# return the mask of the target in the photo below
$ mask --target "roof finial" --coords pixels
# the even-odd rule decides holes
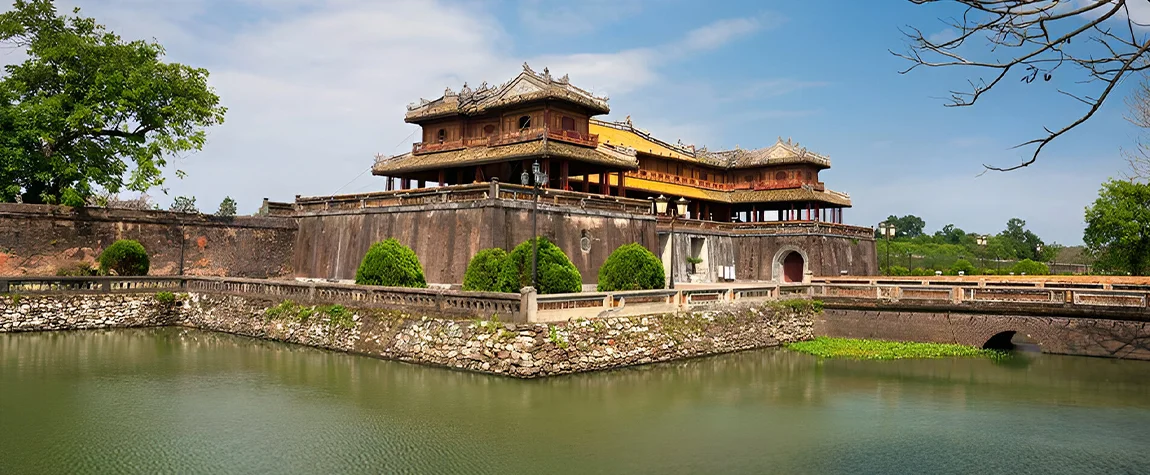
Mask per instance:
[[[549,72],[549,68],[545,67],[543,71],[543,77],[550,81],[551,77]]]

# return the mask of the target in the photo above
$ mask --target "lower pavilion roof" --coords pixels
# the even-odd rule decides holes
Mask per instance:
[[[634,155],[617,151],[607,145],[593,148],[556,141],[536,140],[497,146],[469,147],[456,150],[417,154],[409,153],[377,160],[371,172],[375,175],[387,175],[416,172],[436,169],[480,165],[533,157],[564,158],[619,169],[636,169],[639,165]]]
[[[757,190],[736,190],[724,191],[644,179],[628,175],[625,182],[629,190],[643,190],[655,193],[686,197],[691,199],[734,204],[801,202],[819,202],[844,207],[851,207],[852,203],[848,194],[832,191],[819,191],[809,187],[803,187],[787,189]],[[617,181],[613,175],[610,183],[617,186]],[[582,177],[572,177],[572,181],[579,181]],[[597,178],[592,176],[592,182],[597,184]]]

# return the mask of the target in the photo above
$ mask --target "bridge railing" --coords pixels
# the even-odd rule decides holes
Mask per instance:
[[[833,284],[812,284],[811,297],[816,298],[837,298],[884,301],[934,301],[961,304],[966,302],[979,303],[1020,303],[1083,306],[1141,308],[1150,307],[1150,291],[1045,287],[994,286],[979,287],[932,285],[899,285],[839,283]]]

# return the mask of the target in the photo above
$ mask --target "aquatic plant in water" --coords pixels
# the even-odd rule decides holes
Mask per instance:
[[[1007,353],[993,350],[986,350],[971,346],[952,344],[924,343],[821,337],[810,340],[786,344],[787,349],[811,354],[823,358],[842,358],[864,360],[880,360],[926,358],[973,357],[1003,358]]]

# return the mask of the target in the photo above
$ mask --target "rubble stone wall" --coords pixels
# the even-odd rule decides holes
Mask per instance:
[[[320,308],[293,308],[272,317],[267,311],[281,302],[238,296],[195,293],[177,296],[177,302],[165,303],[151,294],[0,297],[0,332],[178,325],[384,358],[520,378],[533,378],[569,373],[592,371],[774,346],[811,337],[813,315],[766,304],[723,306],[687,314],[573,321],[555,324],[520,324],[435,318],[431,316],[366,310],[352,312],[350,318],[338,320]],[[304,318],[298,309],[310,309]]]

